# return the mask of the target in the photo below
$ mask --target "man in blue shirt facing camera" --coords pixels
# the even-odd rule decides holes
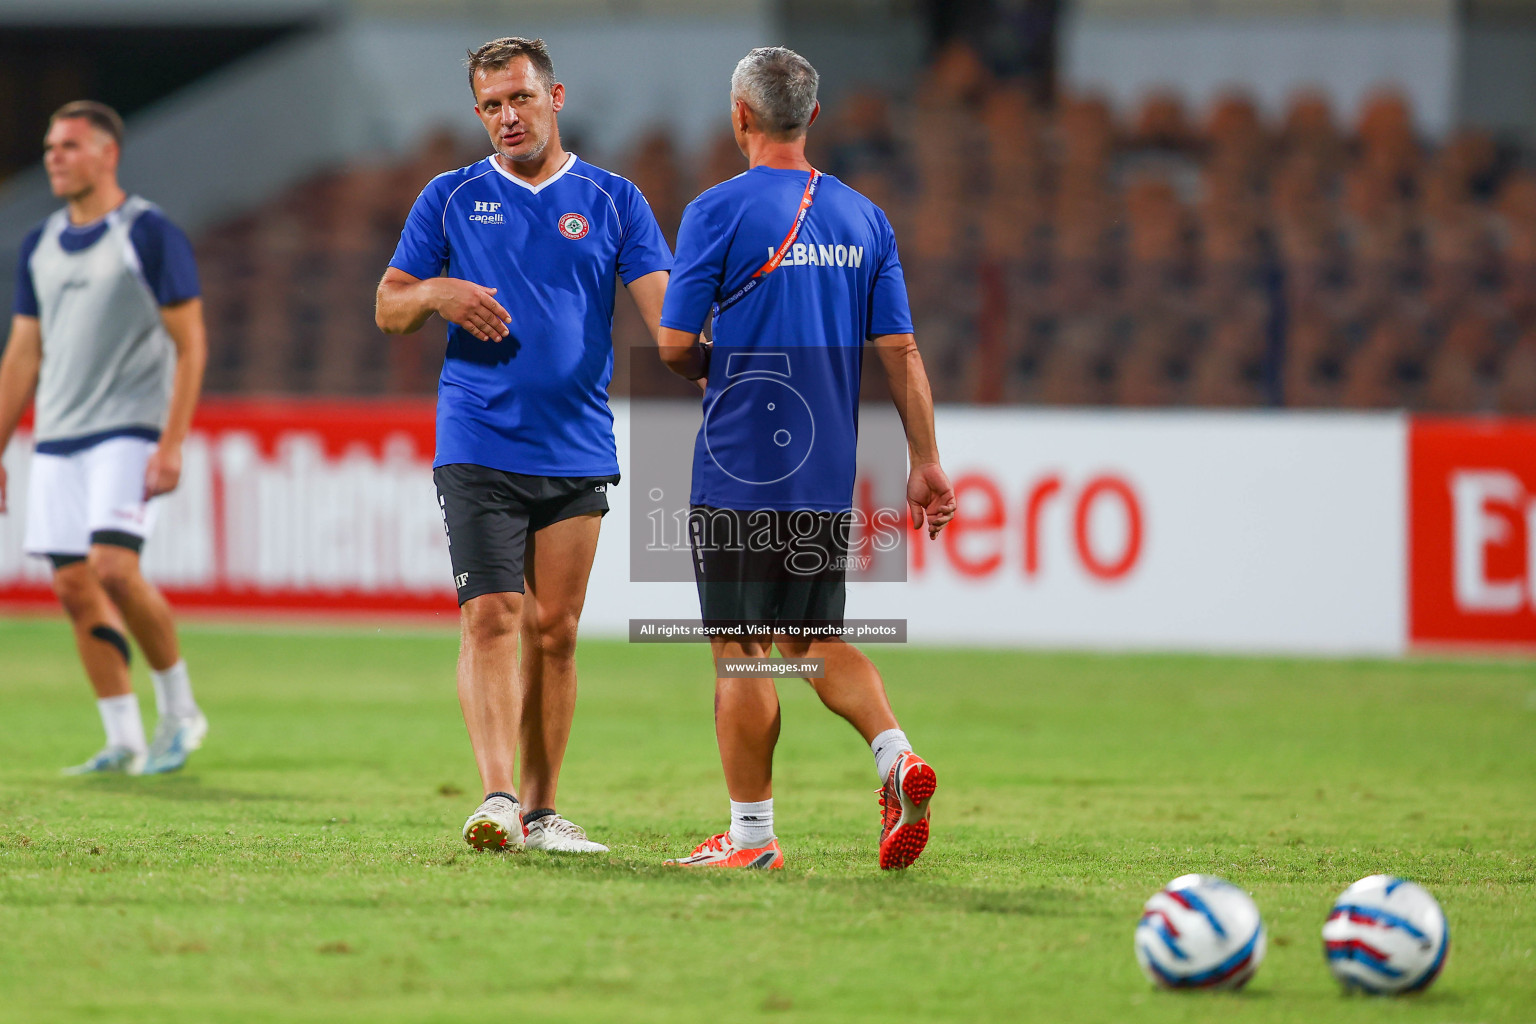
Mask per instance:
[[[607,389],[613,370],[612,321],[616,277],[622,279],[648,324],[657,322],[672,257],[649,206],[633,183],[581,160],[561,147],[557,118],[566,98],[543,41],[510,37],[490,42],[467,55],[471,92],[496,152],[484,160],[433,179],[418,197],[378,291],[377,324],[388,333],[414,333],[434,312],[448,322],[448,346],[439,386],[434,476],[449,542],[463,625],[457,687],[486,797],[464,825],[465,841],[480,849],[529,848],[581,852],[607,851],[555,811],[556,784],[574,712],[576,631],[609,487],[620,480]],[[521,801],[512,776],[521,741]]]

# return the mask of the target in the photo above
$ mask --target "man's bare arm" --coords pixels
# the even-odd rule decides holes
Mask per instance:
[[[33,400],[40,370],[41,358],[41,336],[39,320],[33,316],[14,315],[12,321],[9,339],[0,363],[0,455],[6,449],[26,408]],[[4,467],[0,463],[0,513],[7,511],[6,478]]]
[[[701,335],[691,337],[683,332],[660,326],[661,312],[669,273],[658,272],[637,280],[630,289],[645,321],[658,345],[658,350],[663,362],[676,373],[697,384],[702,391],[706,385],[704,374],[708,366],[707,351]],[[660,278],[660,287],[647,283],[644,297],[633,287]]]
[[[189,432],[202,386],[207,359],[206,331],[201,298],[193,298],[161,309],[161,318],[176,350],[177,358],[167,419],[158,444],[145,467],[145,500],[174,490],[179,482],[182,466],[182,445]]]
[[[910,469],[907,495],[914,527],[922,527],[926,519],[931,538],[955,515],[956,499],[950,483],[939,462],[931,388],[913,334],[878,335],[871,341],[884,371],[908,441]]]
[[[933,417],[933,402],[931,388],[913,334],[879,335],[871,340],[884,371],[907,437],[911,461],[915,464],[937,464],[939,460]]]
[[[657,271],[638,278],[628,284],[628,290],[647,328],[655,341],[660,329],[659,323],[669,276],[668,271]]]
[[[419,330],[434,313],[463,328],[482,341],[500,341],[509,335],[510,315],[494,297],[498,290],[461,279],[441,277],[422,280],[391,266],[386,271],[378,287],[376,297],[376,324],[384,333],[409,334]]]
[[[697,381],[704,377],[708,368],[708,352],[701,335],[693,334],[661,326],[657,336],[658,350],[663,363],[673,372],[691,381]]]

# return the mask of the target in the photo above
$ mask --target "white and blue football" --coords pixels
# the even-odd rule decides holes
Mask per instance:
[[[1436,979],[1445,964],[1449,941],[1448,923],[1437,901],[1427,890],[1412,882],[1389,875],[1372,875],[1355,882],[1339,897],[1322,931],[1327,962],[1332,972],[1347,990],[1392,994],[1424,990]]]
[[[1253,977],[1266,953],[1265,931],[1257,906],[1246,892],[1220,878],[1211,875],[1189,874],[1175,879],[1148,900],[1135,932],[1135,955],[1144,974],[1158,986],[1174,989],[1239,989]]]

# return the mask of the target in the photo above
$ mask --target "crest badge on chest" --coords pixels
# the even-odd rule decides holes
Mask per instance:
[[[564,237],[573,240],[581,239],[587,235],[590,229],[589,224],[585,217],[578,213],[566,213],[559,218],[558,225],[559,230]]]

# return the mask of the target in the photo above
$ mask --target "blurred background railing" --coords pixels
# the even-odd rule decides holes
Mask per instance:
[[[1536,111],[1508,98],[1536,52],[1536,4],[1358,0],[1145,0],[767,3],[668,2],[491,5],[398,3],[370,0],[338,5],[292,1],[258,17],[220,6],[231,34],[183,25],[182,48],[251,56],[212,76],[196,61],[157,78],[165,93],[131,124],[138,146],[156,140],[129,183],[176,213],[179,191],[197,242],[212,330],[209,389],[229,393],[415,394],[432,391],[441,354],[440,330],[387,339],[372,326],[372,293],[414,195],[435,174],[486,155],[455,61],[458,49],[496,32],[546,33],[571,91],[569,147],[637,182],[670,238],[689,199],[745,167],[725,130],[725,80],[739,50],[771,38],[799,45],[826,73],[824,116],[812,136],[812,160],[885,207],[897,229],[921,342],[940,401],[1135,406],[1281,406],[1536,412],[1536,172],[1529,161]],[[17,132],[81,89],[114,100],[97,50],[6,68],[0,94]],[[666,382],[658,365],[627,365],[649,339],[626,299],[617,301],[615,393],[648,393]],[[0,195],[0,230],[48,205],[23,172]],[[184,188],[156,186],[192,158],[168,156],[185,136],[197,135],[201,164]],[[10,13],[0,52],[21,51],[30,31]],[[1330,62],[1307,64],[1308,39],[1328,41]],[[184,0],[144,8],[203,11],[219,6]],[[1293,54],[1280,74],[1262,58],[1280,51]],[[12,169],[24,163],[13,137],[5,153]],[[683,30],[693,50],[666,51]],[[1193,31],[1210,45],[1179,51]]]

